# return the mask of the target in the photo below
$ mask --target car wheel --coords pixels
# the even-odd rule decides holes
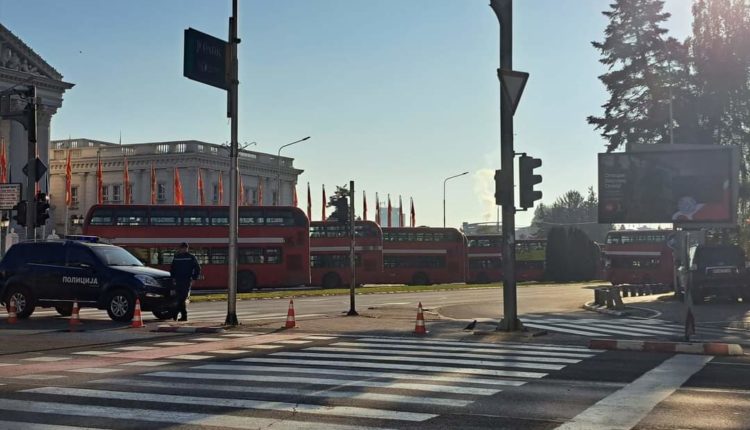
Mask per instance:
[[[72,305],[57,305],[59,306],[55,306],[55,310],[57,311],[59,315],[66,317],[71,316],[73,308]]]
[[[132,320],[134,314],[135,300],[133,294],[125,290],[119,289],[111,292],[107,297],[106,303],[108,316],[114,321],[121,322],[128,322]]]
[[[340,288],[342,284],[341,278],[337,273],[329,272],[323,277],[322,282],[322,288],[327,289]]]
[[[176,309],[159,309],[161,310],[156,310],[152,311],[152,313],[156,318],[160,320],[164,320],[173,319],[177,314],[178,313]]]
[[[16,313],[17,318],[21,319],[28,318],[33,313],[36,306],[36,300],[32,293],[27,288],[19,286],[11,286],[8,290],[5,298],[6,308],[9,313],[10,311],[10,301],[15,299]]]

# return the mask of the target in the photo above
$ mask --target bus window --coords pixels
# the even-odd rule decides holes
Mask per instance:
[[[210,212],[209,216],[210,218],[210,225],[217,226],[228,226],[229,222],[228,215],[228,210],[225,208],[213,208]]]
[[[161,208],[155,207],[151,209],[150,218],[150,224],[157,226],[175,226],[180,225],[180,216],[179,209]]]
[[[114,225],[114,220],[113,211],[110,209],[97,209],[92,215],[89,224],[96,226],[109,226]]]
[[[182,225],[196,226],[209,225],[208,216],[208,212],[203,209],[186,209],[183,213],[182,221]]]
[[[147,224],[146,220],[147,220],[146,210],[144,209],[125,208],[117,211],[114,225],[121,226],[142,226]]]

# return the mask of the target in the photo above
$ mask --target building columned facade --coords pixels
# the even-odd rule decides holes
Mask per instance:
[[[152,167],[156,177],[156,204],[175,204],[175,175],[179,175],[184,205],[201,205],[198,185],[199,171],[203,184],[203,196],[205,205],[229,204],[229,150],[227,146],[192,140],[130,144],[124,145],[87,139],[52,140],[49,152],[49,192],[51,217],[48,229],[54,228],[59,233],[80,233],[83,220],[89,208],[97,203],[98,193],[97,173],[100,160],[102,168],[102,190],[103,204],[125,204],[125,164],[127,159],[129,188],[131,193],[131,204],[151,204]],[[239,153],[240,191],[245,193],[237,197],[241,205],[293,205],[297,178],[304,171],[294,167],[292,158],[244,150]],[[66,206],[65,196],[67,159],[69,152],[71,161],[71,204]],[[219,201],[220,191],[220,175],[223,191],[223,201]]]
[[[7,28],[0,24],[0,93],[15,88],[26,88],[32,84],[37,89],[37,155],[45,165],[49,165],[48,154],[50,135],[50,124],[52,117],[62,105],[64,92],[74,86],[62,80],[63,76],[45,61]],[[27,179],[22,170],[27,163],[29,150],[28,134],[21,122],[0,118],[0,142],[7,150],[8,182],[21,183],[25,194],[27,187]],[[43,192],[47,190],[46,174],[38,184]],[[19,229],[18,234],[24,235]]]

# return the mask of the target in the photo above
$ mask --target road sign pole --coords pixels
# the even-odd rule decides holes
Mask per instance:
[[[354,181],[352,180],[350,183],[349,219],[350,233],[350,244],[349,255],[351,275],[350,284],[350,309],[347,314],[349,316],[354,316],[358,315],[355,305],[356,272],[356,257],[355,253],[356,243],[355,205]]]
[[[503,185],[503,189],[508,191],[506,201],[502,208],[502,240],[503,270],[504,277],[503,286],[503,318],[500,322],[497,329],[501,331],[514,331],[521,330],[522,326],[517,316],[517,302],[515,268],[515,208],[514,185],[514,160],[513,123],[513,108],[510,97],[501,94],[500,100],[501,146],[501,165]],[[491,6],[498,17],[500,28],[500,70],[513,70],[512,65],[512,0],[491,0]],[[498,70],[498,77],[501,78]]]
[[[239,41],[237,34],[237,24],[238,0],[232,0],[232,16],[229,21],[229,54],[231,63],[229,73],[229,110],[231,121],[230,168],[229,230],[229,245],[228,256],[229,260],[227,313],[225,321],[225,325],[235,326],[239,324],[236,310],[237,288],[237,264],[238,248],[237,244],[238,224],[238,102],[238,72],[237,45]]]
[[[36,87],[32,85],[29,89],[27,95],[27,105],[26,109],[28,117],[27,135],[28,139],[27,153],[28,167],[26,197],[27,204],[26,213],[26,240],[34,238],[36,217],[36,199],[37,165],[36,161],[37,155],[37,132],[36,128],[37,124]]]

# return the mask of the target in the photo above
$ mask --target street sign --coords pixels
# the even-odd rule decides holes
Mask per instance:
[[[0,185],[0,210],[10,210],[14,208],[21,200],[21,183],[5,183]]]
[[[38,183],[43,176],[46,172],[47,170],[47,166],[38,158],[35,159],[36,163],[36,172],[35,179]],[[22,172],[27,176],[28,176],[28,163],[22,168]]]
[[[222,40],[190,28],[185,30],[184,49],[184,66],[183,75],[187,78],[225,90],[229,90],[229,81],[227,78],[227,72],[229,68],[227,64],[229,57],[228,52],[228,43]]]
[[[512,112],[514,115],[529,76],[529,73],[525,72],[512,71],[508,70],[498,69],[498,73],[501,83],[503,91],[510,100],[512,108]]]

